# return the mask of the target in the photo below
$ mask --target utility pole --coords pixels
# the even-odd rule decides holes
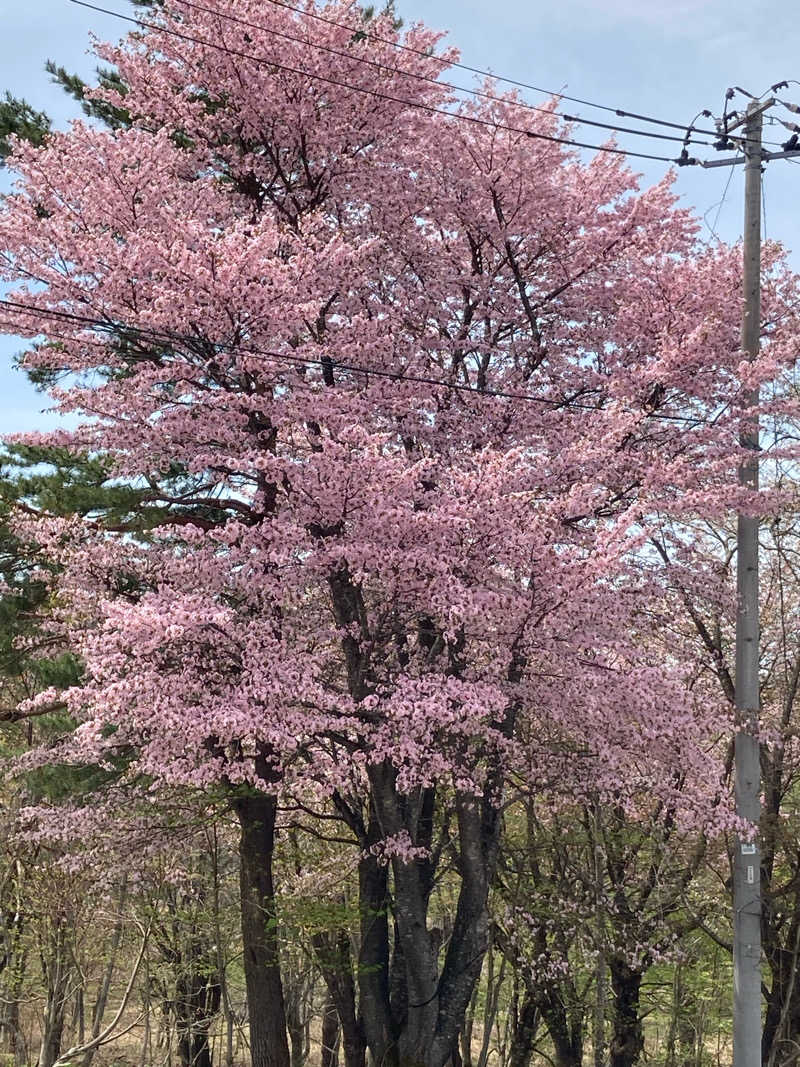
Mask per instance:
[[[737,520],[737,608],[735,650],[735,733],[734,766],[736,814],[758,828],[760,816],[760,747],[758,737],[760,706],[759,667],[760,634],[759,619],[759,518],[740,513]],[[733,878],[733,952],[734,974],[733,1067],[761,1067],[761,854],[758,839],[749,842],[736,837]],[[763,114],[778,101],[772,97],[764,101],[752,99],[743,118],[732,124],[724,123],[719,147],[733,147],[728,134],[743,126],[743,136],[739,136],[745,168],[745,201],[743,245],[743,299],[741,347],[749,361],[754,361],[759,353],[761,309],[760,286],[762,165],[769,160],[800,157],[797,135],[788,141],[780,152],[765,152],[762,147]],[[742,393],[742,418],[739,440],[745,454],[738,468],[738,485],[755,493],[759,487],[759,391],[757,387]],[[704,168],[738,165],[741,157],[700,162]],[[787,86],[785,82],[774,85],[772,91]],[[791,111],[800,111],[795,105],[787,105]]]
[[[758,731],[760,704],[759,675],[759,517],[739,513],[737,523],[737,607],[735,653],[735,696],[736,726],[734,755],[736,814],[757,827],[759,822],[761,781]],[[734,862],[733,891],[734,917],[734,1006],[733,1067],[761,1067],[761,928],[760,846],[757,841],[747,842],[737,837]],[[743,311],[740,343],[749,361],[755,360],[759,350],[761,309],[760,289],[761,237],[762,131],[764,113],[775,101],[751,102],[744,121],[745,201],[743,260]],[[739,485],[756,492],[759,485],[759,424],[756,412],[760,400],[758,388],[745,391],[742,398],[745,411],[740,432],[740,445],[747,451],[738,468]]]

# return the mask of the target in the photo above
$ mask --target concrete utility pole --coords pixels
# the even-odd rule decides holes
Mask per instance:
[[[735,662],[736,733],[735,738],[735,790],[737,814],[755,825],[759,824],[761,779],[758,731],[760,703],[759,680],[759,569],[758,552],[759,518],[739,513],[737,525],[737,606]],[[761,1067],[761,928],[760,846],[756,843],[744,842],[737,838],[734,863],[734,1004],[733,1067]],[[775,101],[750,103],[744,122],[745,186],[742,347],[749,360],[754,360],[759,352],[760,317],[762,129],[764,113]],[[739,443],[749,452],[738,468],[739,485],[755,491],[759,484],[759,427],[757,416],[743,419]],[[743,406],[755,410],[759,402],[758,388],[743,393]]]
[[[760,710],[759,655],[760,650],[758,552],[759,518],[739,514],[737,528],[737,608],[735,663],[735,694],[736,726],[734,760],[736,814],[758,827],[760,816],[760,748],[757,736]],[[733,884],[734,1027],[733,1036],[733,1067],[761,1067],[761,859],[759,843],[736,839]],[[720,129],[724,143],[733,130],[743,126],[742,146],[745,166],[745,200],[743,270],[743,306],[741,346],[750,361],[755,360],[759,351],[761,307],[760,293],[762,164],[770,160],[800,157],[796,136],[788,141],[780,152],[763,152],[762,144],[763,114],[778,101],[773,97],[763,101],[752,99],[743,118]],[[747,452],[738,469],[738,484],[755,492],[759,485],[759,426],[757,414],[743,414],[739,442]],[[743,392],[742,407],[755,413],[759,400],[759,389]],[[734,166],[743,161],[739,156],[729,159],[700,161],[702,167]],[[773,92],[786,82],[774,85]],[[787,104],[797,114],[800,109]]]

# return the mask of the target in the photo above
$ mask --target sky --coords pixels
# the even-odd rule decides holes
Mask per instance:
[[[739,86],[758,96],[776,81],[798,79],[783,96],[800,104],[800,14],[789,0],[535,0],[396,0],[397,13],[408,23],[419,20],[448,33],[447,41],[461,50],[463,63],[555,91],[629,111],[687,124],[705,107],[720,115],[726,88]],[[102,39],[117,39],[126,31],[125,23],[64,0],[0,0],[0,89],[25,98],[61,126],[79,113],[77,105],[49,81],[43,67],[48,58],[83,76],[90,76],[95,63],[88,51],[91,31]],[[677,172],[676,193],[725,240],[736,241],[742,232],[743,168],[713,168],[683,168]],[[800,271],[800,161],[771,161],[764,176],[765,231],[769,238],[782,240]],[[36,393],[11,363],[20,342],[0,336],[0,434],[53,426],[55,417],[44,412],[48,398]],[[681,146],[620,134],[620,146],[669,156]],[[659,181],[668,165],[632,159],[645,184]],[[568,113],[601,121],[615,121],[614,115],[569,102]],[[790,134],[781,125],[766,125],[764,138],[783,142]],[[605,132],[584,127],[574,137],[602,144]],[[103,6],[130,13],[126,0],[97,0]],[[526,90],[525,99],[540,104],[546,96]],[[798,117],[777,106],[773,116],[791,120]],[[733,106],[741,109],[746,99],[737,93]],[[0,189],[8,187],[8,175],[0,173]],[[459,81],[471,76],[458,71]]]

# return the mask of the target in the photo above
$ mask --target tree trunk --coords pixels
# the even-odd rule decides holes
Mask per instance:
[[[334,1000],[329,994],[323,1009],[321,1041],[321,1067],[338,1067],[338,1060],[337,1051],[340,1031],[339,1018]]]
[[[490,1046],[498,1012],[500,992],[504,979],[506,959],[501,953],[499,973],[495,974],[495,954],[491,946],[487,955],[486,995],[484,1005],[483,1028],[483,1038],[478,1061],[478,1067],[487,1067],[491,1055]]]
[[[766,1067],[773,1067],[781,1063],[783,1051],[800,1046],[800,977],[797,972],[800,953],[800,914],[795,900],[793,917],[783,941],[771,922],[764,921],[764,950],[771,974],[771,987],[766,998],[766,1012],[762,1038],[762,1060]]]
[[[703,1033],[701,1028],[696,1028],[692,1022],[691,1018],[685,1017],[679,1021],[678,1036],[678,1047],[680,1054],[680,1067],[694,1067],[702,1062]]]
[[[443,1067],[453,1056],[489,942],[489,890],[497,860],[504,767],[489,754],[483,797],[457,791],[454,801],[458,830],[460,884],[452,931],[440,970],[440,938],[428,927],[428,913],[435,872],[430,860],[392,856],[393,908],[397,934],[396,962],[402,967],[402,989],[388,976],[388,932],[385,921],[386,891],[385,871],[381,885],[374,856],[360,863],[360,904],[362,916],[362,950],[359,971],[361,1002],[366,1039],[373,1061],[383,1067]],[[365,852],[380,839],[406,836],[415,846],[430,849],[436,806],[436,790],[417,790],[415,799],[398,787],[397,769],[386,760],[367,767],[370,789],[369,833],[365,829],[360,815],[350,808],[349,819]],[[362,592],[344,565],[328,577],[334,616],[341,627],[361,626],[366,613]],[[370,690],[358,639],[348,629],[341,643],[347,666],[349,695],[360,702]],[[448,659],[448,673],[458,676],[465,666],[462,657],[465,639],[463,634],[443,643]],[[510,705],[495,726],[507,739],[513,734],[518,707]],[[526,663],[515,651],[507,672],[511,684],[520,682]],[[379,910],[385,913],[373,931],[371,913],[378,919]],[[371,981],[362,980],[374,962],[375,971]],[[369,839],[374,824],[378,836]]]
[[[529,988],[525,987],[520,1005],[514,1021],[509,1058],[509,1067],[529,1067],[532,1056],[540,1019],[540,1013],[538,1001]]]
[[[45,1011],[42,1039],[37,1067],[53,1067],[60,1054],[65,1018],[66,1003],[62,1000],[57,1000],[53,995],[49,993]]]
[[[16,860],[14,867],[15,876],[9,884],[10,893],[5,913],[0,916],[0,956],[4,960],[1,967],[3,980],[0,986],[0,1037],[7,1052],[12,1056],[15,1067],[24,1067],[28,1060],[25,1038],[21,1027],[20,1008],[27,963],[27,952],[22,943],[22,935],[25,916],[23,909],[23,891],[24,869],[20,861]]]
[[[428,913],[432,880],[429,862],[392,857],[393,902],[396,936],[391,982],[387,973],[388,931],[385,917],[386,871],[370,857],[359,866],[362,916],[361,1001],[367,1042],[373,1061],[383,1067],[443,1067],[453,1056],[489,942],[488,890],[496,859],[499,830],[499,814],[490,788],[484,798],[457,793],[454,804],[459,830],[459,872],[461,879],[453,925],[441,971],[439,967],[440,932],[428,928]],[[407,832],[413,841],[418,840],[418,825],[396,785],[396,771],[386,764],[371,768],[372,802],[383,837]]]
[[[323,1020],[324,1027],[329,1005],[333,1008],[335,1027],[330,1023],[334,1037],[340,1028],[345,1067],[365,1067],[366,1057],[366,1043],[362,1024],[356,1010],[356,994],[348,931],[341,927],[333,932],[318,932],[312,936],[312,946],[328,992],[328,1003]]]
[[[220,900],[220,881],[217,833],[216,828],[212,826],[208,839],[209,855],[211,863],[212,907],[217,978],[220,992],[220,1003],[225,1023],[225,1040],[224,1067],[234,1067],[234,1019],[229,994],[226,970],[226,963],[223,947]]]
[[[474,1067],[472,1052],[474,1023],[477,1010],[479,989],[476,984],[465,1018],[464,1024],[460,1036],[461,1055],[463,1067]]]
[[[489,943],[488,892],[495,863],[499,829],[499,813],[489,797],[478,798],[458,793],[455,799],[460,851],[459,864],[460,884],[453,926],[441,972],[438,968],[438,941],[427,928],[427,914],[429,899],[428,872],[422,864],[393,861],[395,889],[395,911],[405,959],[409,1007],[407,1023],[399,1034],[400,1061],[424,1067],[444,1067],[457,1043]]]
[[[556,1067],[581,1067],[583,1060],[583,1048],[582,1033],[581,1029],[570,1028],[568,1024],[563,1027],[553,1027],[547,1023],[554,1049]],[[545,1013],[545,1022],[549,1016]]]
[[[289,997],[287,1005],[287,1025],[289,1034],[291,1067],[303,1067],[306,1056],[306,1024],[302,1016],[300,1000]]]
[[[695,998],[685,984],[684,965],[678,964],[675,969],[673,984],[673,1002],[669,1029],[666,1041],[665,1056],[665,1067],[693,1067],[696,1057],[698,1012]]]
[[[53,1067],[60,1054],[64,1020],[64,1010],[63,1005],[51,1014],[48,1012],[45,1022],[37,1067]]]
[[[176,1030],[178,1041],[178,1050],[181,1067],[212,1067],[212,1059],[209,1041],[209,1028],[219,1006],[219,987],[212,978],[191,972],[181,976],[177,986],[175,1008]],[[190,945],[189,958],[190,966],[197,966],[198,958],[192,955]]]
[[[220,1007],[221,990],[212,949],[200,929],[193,929],[185,923],[181,923],[182,944],[175,962],[177,973],[174,1008],[179,1057],[182,1067],[211,1067],[211,1053],[209,1043],[209,1029]]]
[[[19,994],[14,994],[8,999],[4,997],[0,1004],[0,1032],[2,1032],[5,1049],[9,1054],[15,1067],[22,1067],[28,1060],[23,1033],[21,1027]]]
[[[561,983],[552,980],[544,982],[528,982],[528,991],[526,995],[534,1000],[541,1019],[544,1023],[554,1047],[554,1062],[557,1067],[581,1067],[583,1060],[584,1020],[585,1014],[583,1010],[575,1011],[576,993],[573,984],[567,978]]]
[[[43,968],[46,976],[47,996],[43,1018],[42,1039],[37,1067],[52,1067],[60,1055],[67,1005],[70,971],[68,960],[67,935],[64,920],[58,919],[51,939],[49,958],[43,960]]]
[[[617,958],[609,961],[614,1002],[613,1033],[610,1049],[610,1057],[611,1067],[636,1067],[644,1047],[644,1039],[639,1007],[640,990],[644,972],[632,968],[622,960]]]
[[[595,994],[593,1018],[593,1055],[594,1067],[605,1067],[605,1033],[607,986],[607,969],[604,954],[600,951],[595,971]]]
[[[212,1060],[208,1034],[206,1030],[193,1028],[188,1031],[184,1030],[179,1033],[178,1042],[178,1053],[181,1067],[212,1067]]]
[[[395,1067],[394,1035],[389,1007],[389,949],[388,910],[388,868],[379,864],[373,855],[364,855],[359,864],[359,897],[361,948],[358,972],[359,996],[365,1038],[374,1062],[384,1067]],[[380,834],[376,829],[374,839],[379,840]]]
[[[247,796],[235,798],[233,805],[241,825],[240,852],[240,880],[244,971],[247,991],[252,1067],[290,1067],[284,1000],[280,973],[276,907],[273,878],[274,833],[277,802],[274,796],[254,792]]]

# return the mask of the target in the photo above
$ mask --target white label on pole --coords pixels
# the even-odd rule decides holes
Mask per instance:
[[[747,870],[747,884],[754,884],[754,868],[752,865],[748,865]]]
[[[753,843],[744,843],[740,845],[742,855],[756,854],[756,845]]]

